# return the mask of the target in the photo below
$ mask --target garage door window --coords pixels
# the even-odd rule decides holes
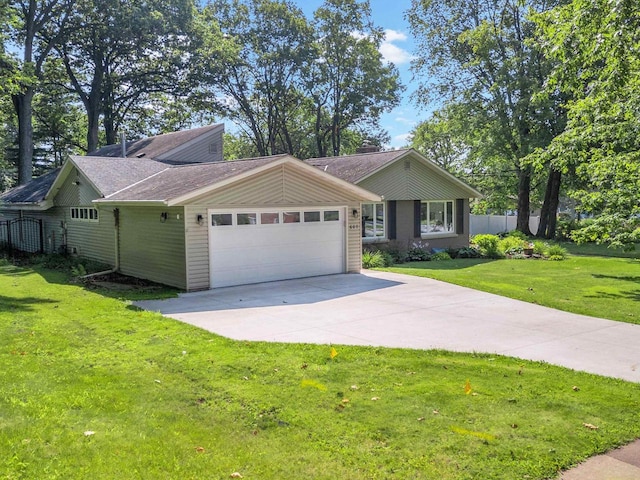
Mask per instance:
[[[226,213],[222,214],[212,214],[212,226],[228,226],[232,225],[232,214],[228,213],[229,214]]]
[[[283,222],[286,223],[300,223],[300,212],[283,212]]]
[[[324,211],[324,221],[327,222],[339,221],[339,211],[337,210],[326,210],[328,211]]]
[[[305,223],[316,222],[320,222],[320,211],[311,211],[309,212],[304,212],[304,221]]]
[[[280,217],[278,212],[264,212],[266,213],[261,213],[261,223],[262,225],[269,224],[276,224],[280,223]]]
[[[238,213],[237,216],[237,225],[256,225],[257,223],[257,214],[255,213]]]

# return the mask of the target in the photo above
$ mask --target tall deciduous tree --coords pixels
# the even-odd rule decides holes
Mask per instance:
[[[306,74],[307,90],[312,100],[314,119],[313,130],[319,156],[339,155],[342,147],[342,133],[348,129],[358,129],[372,131],[379,130],[379,120],[382,113],[398,105],[401,86],[397,69],[392,65],[384,62],[379,50],[384,35],[381,29],[373,25],[369,1],[343,0],[326,0],[315,12],[314,21],[316,40],[315,45],[316,49],[314,61],[308,65]]]
[[[548,88],[551,92],[561,90],[571,99],[566,105],[568,112],[568,123],[564,132],[556,137],[540,158],[553,163],[557,168],[566,171],[574,168],[585,187],[576,189],[571,193],[580,201],[580,210],[596,215],[595,223],[577,233],[576,239],[609,243],[618,246],[631,246],[640,239],[640,6],[636,0],[621,0],[614,2],[602,0],[573,0],[566,5],[558,7],[536,18],[543,35],[543,46],[547,54],[559,62]]]
[[[532,166],[524,160],[536,148],[546,146],[557,132],[558,108],[559,102],[550,96],[543,101],[536,96],[544,86],[551,64],[530,41],[535,33],[534,24],[527,18],[531,10],[544,11],[556,5],[561,0],[414,0],[407,15],[411,29],[418,42],[418,54],[412,69],[423,81],[415,96],[420,104],[427,104],[444,99],[466,105],[470,118],[474,118],[473,127],[480,128],[484,137],[483,150],[491,152],[492,159],[501,159],[505,164],[503,171],[514,170],[517,181],[518,230],[529,235],[530,195],[532,184]]]
[[[301,10],[287,0],[258,0],[248,1],[232,0],[231,2],[215,1],[203,10],[203,44],[198,56],[203,86],[201,100],[226,117],[234,121],[253,142],[259,155],[286,153],[296,154],[293,133],[304,102],[300,87],[302,68],[309,60],[312,31]]]
[[[94,151],[100,144],[100,122],[104,131],[104,141],[108,144],[116,143],[118,131],[122,126],[132,109],[149,100],[149,96],[159,93],[183,93],[186,89],[186,65],[189,59],[190,29],[195,7],[192,0],[152,0],[144,2],[129,0],[78,0],[64,43],[57,46],[57,51],[66,68],[70,87],[78,96],[85,108],[88,119],[86,151]]]
[[[18,184],[25,184],[32,178],[33,160],[33,100],[39,81],[41,81],[45,62],[52,50],[61,40],[65,33],[66,23],[75,2],[74,0],[18,0],[12,4],[12,14],[16,19],[13,32],[13,40],[19,52],[18,66],[19,84],[11,95],[18,120]]]

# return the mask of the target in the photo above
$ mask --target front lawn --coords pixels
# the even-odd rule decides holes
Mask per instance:
[[[415,262],[398,265],[383,270],[431,278],[488,292],[571,312],[631,323],[640,324],[640,260],[637,252],[623,257],[572,255],[563,261],[552,261],[529,259],[518,260],[514,259],[497,260],[463,259],[447,261]],[[595,249],[591,248],[589,252],[605,252],[603,248]],[[572,250],[577,253],[585,251],[579,247]],[[607,254],[616,254],[610,250]]]
[[[0,477],[10,479],[110,479],[115,478],[224,479],[237,472],[246,479],[366,479],[374,478],[477,479],[547,478],[586,457],[640,437],[640,385],[511,358],[430,351],[335,346],[335,359],[330,346],[290,345],[231,341],[129,305],[125,302],[66,283],[65,275],[44,270],[36,271],[4,265],[0,271]]]

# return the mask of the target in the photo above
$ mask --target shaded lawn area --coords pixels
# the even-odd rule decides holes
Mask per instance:
[[[231,341],[153,313],[140,311],[126,302],[67,284],[63,274],[0,268],[0,470],[5,478],[85,479],[144,478],[186,479],[225,478],[238,471],[246,479],[373,479],[377,478],[448,479],[545,479],[587,457],[640,437],[640,385],[512,358],[431,351],[335,346],[338,355],[331,359],[331,347]]]
[[[611,257],[570,255],[565,261],[553,261],[526,259],[522,260],[510,259],[502,260],[458,259],[450,261],[416,262],[399,265],[382,270],[431,278],[549,307],[576,313],[631,323],[640,324],[640,259]]]

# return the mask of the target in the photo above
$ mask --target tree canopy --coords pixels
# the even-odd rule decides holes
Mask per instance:
[[[542,36],[541,44],[546,54],[558,62],[547,88],[549,92],[561,91],[567,95],[568,122],[566,128],[536,157],[539,161],[552,163],[564,171],[575,171],[580,181],[570,194],[579,201],[579,207],[583,212],[595,215],[594,223],[575,234],[578,240],[603,242],[618,246],[630,246],[640,240],[640,6],[636,0],[621,0],[614,2],[602,0],[573,0],[535,18]]]

